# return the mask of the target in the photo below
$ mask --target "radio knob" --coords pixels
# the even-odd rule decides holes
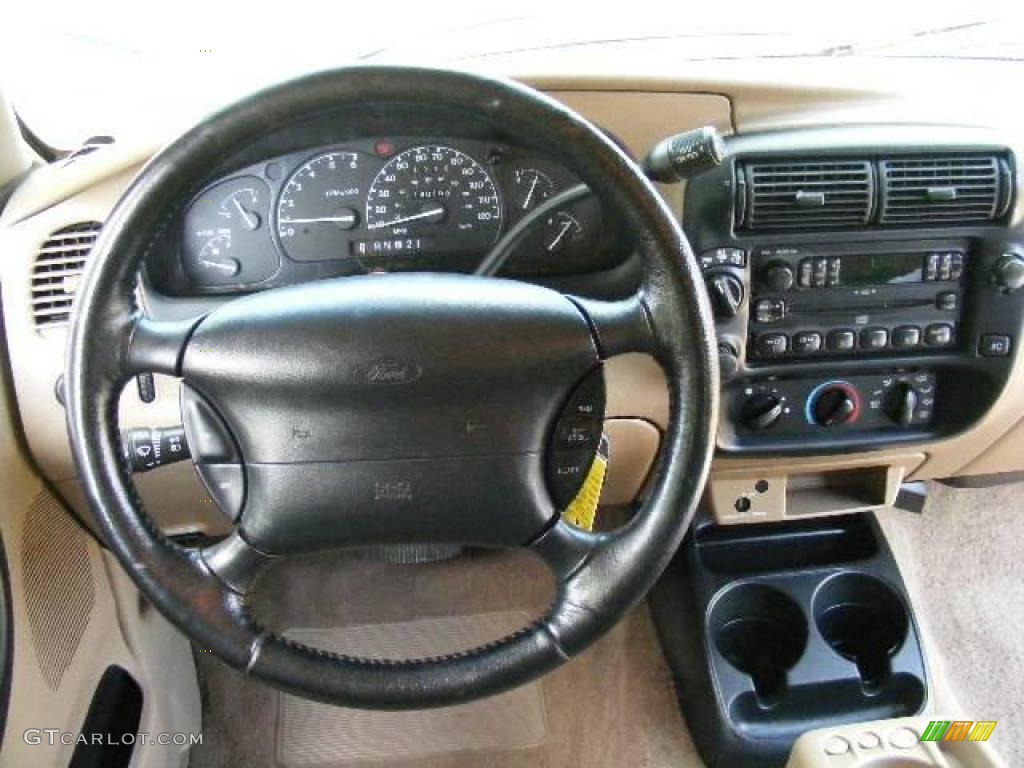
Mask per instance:
[[[1002,288],[1005,293],[1012,293],[1024,287],[1024,258],[1016,254],[1006,253],[994,267],[994,280]]]
[[[766,393],[751,396],[745,403],[741,413],[741,419],[744,425],[753,430],[763,430],[768,429],[775,425],[783,415],[783,404],[777,396]]]
[[[886,414],[895,422],[903,426],[910,426],[916,413],[919,401],[919,394],[915,388],[904,382],[900,382],[893,387],[886,400],[885,407]]]
[[[851,421],[856,418],[859,408],[859,398],[851,386],[844,384],[834,384],[824,388],[815,396],[811,406],[810,413],[814,422],[819,425],[829,427],[840,425]]]
[[[715,316],[719,318],[731,318],[736,316],[742,306],[745,294],[742,282],[733,275],[724,273],[710,275],[705,279]]]
[[[772,262],[765,269],[762,275],[762,280],[765,286],[773,292],[784,292],[791,289],[794,283],[795,278],[793,269],[787,264],[783,262]]]

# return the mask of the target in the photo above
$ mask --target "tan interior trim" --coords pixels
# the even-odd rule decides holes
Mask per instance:
[[[0,527],[9,571],[14,634],[11,695],[2,751],[4,765],[68,765],[75,744],[26,742],[26,730],[50,728],[76,735],[83,721],[98,681],[108,665],[116,664],[130,673],[142,687],[144,701],[139,730],[152,733],[180,731],[198,733],[201,727],[198,685],[189,641],[144,601],[121,568],[82,530],[34,472],[17,441],[13,403],[9,402],[6,368],[0,366],[0,464],[4,469],[3,496],[0,500]],[[137,745],[132,765],[142,768],[182,768],[187,762],[187,753],[179,746]]]
[[[923,453],[908,453],[901,455],[889,455],[883,461],[876,457],[864,456],[840,462],[834,459],[811,459],[800,461],[773,459],[762,461],[756,473],[744,468],[724,469],[714,466],[706,491],[713,517],[720,524],[767,522],[877,510],[893,504],[904,479],[925,461]]]
[[[0,88],[0,187],[24,173],[31,167],[33,155],[23,140],[16,119],[14,111],[4,92]]]

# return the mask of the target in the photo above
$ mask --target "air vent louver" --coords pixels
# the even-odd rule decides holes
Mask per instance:
[[[1002,216],[1009,201],[1009,170],[1002,158],[991,155],[948,155],[940,156],[900,157],[880,161],[882,207],[879,220],[882,225],[908,225],[931,224],[939,226],[989,222]]]
[[[796,162],[762,162],[750,163],[740,168],[746,196],[742,225],[749,229],[766,230],[784,230],[864,227],[870,218],[873,202],[872,165],[868,160],[811,160]]]
[[[42,246],[37,256],[33,271],[31,293],[32,309],[36,327],[46,327],[66,323],[70,317],[72,301],[83,273],[86,261],[98,235],[101,225],[96,222],[83,222],[59,230],[53,233]]]

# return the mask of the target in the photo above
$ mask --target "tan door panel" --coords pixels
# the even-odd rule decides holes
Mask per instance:
[[[98,681],[109,665],[119,665],[136,679],[143,691],[144,701],[139,730],[151,732],[200,731],[199,693],[189,641],[143,601],[126,575],[43,484],[25,458],[19,441],[5,368],[0,368],[0,464],[4,469],[3,492],[0,496],[0,527],[9,573],[14,636],[11,696],[2,752],[4,766],[67,765],[75,748],[72,740],[83,722]],[[137,747],[133,766],[184,766],[188,753],[179,746]],[[48,728],[71,734],[67,744],[42,734],[40,744],[33,743],[36,729]]]

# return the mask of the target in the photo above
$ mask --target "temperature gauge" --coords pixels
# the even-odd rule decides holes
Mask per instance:
[[[267,224],[269,208],[269,191],[265,183],[256,177],[244,176],[219,183],[199,195],[185,214],[182,263],[186,275],[195,285],[209,287],[232,287],[258,283],[272,276],[278,269],[279,261]]]
[[[522,168],[515,171],[513,177],[515,192],[514,205],[517,211],[524,212],[530,210],[553,195],[555,191],[555,186],[550,177],[545,173],[533,168]]]

